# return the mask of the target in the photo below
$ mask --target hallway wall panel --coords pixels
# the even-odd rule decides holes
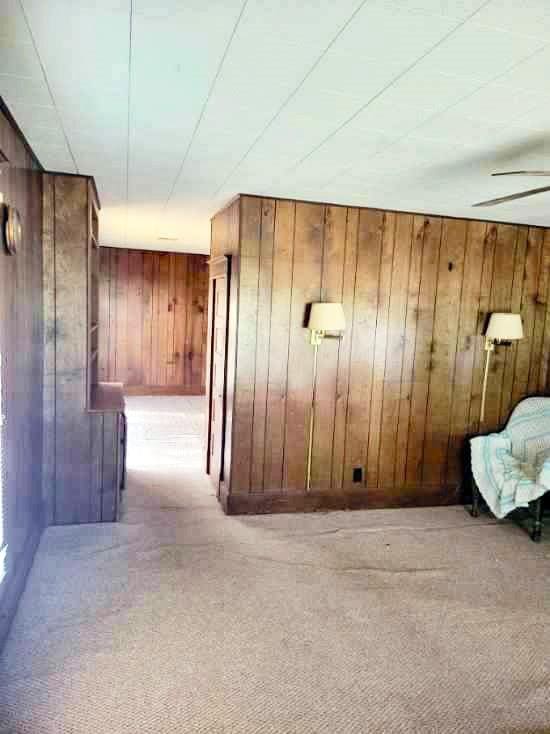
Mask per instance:
[[[101,247],[99,354],[99,380],[124,383],[128,392],[145,392],[195,394],[204,394],[206,339],[206,307],[208,288],[207,256],[157,252]]]
[[[0,98],[0,201],[14,206],[19,210],[22,224],[22,239],[16,255],[9,255],[0,243],[0,373],[1,396],[0,443],[0,476],[2,501],[0,505],[0,522],[4,526],[0,532],[0,649],[8,628],[44,523],[42,492],[43,385],[42,374],[43,346],[42,279],[42,178],[40,165],[28,147]]]
[[[235,394],[233,432],[239,439],[234,446],[230,512],[351,506],[394,506],[453,503],[460,499],[466,464],[464,451],[469,434],[500,428],[514,405],[526,395],[548,394],[550,345],[550,229],[248,196],[240,197],[239,319],[236,385],[246,385]],[[313,356],[304,322],[306,305],[317,300],[343,301],[348,325],[341,341],[327,340],[320,346],[311,492],[305,493]],[[490,311],[521,311],[526,339],[509,347],[497,347],[492,360],[485,422],[480,425],[480,395],[485,354],[483,330]],[[363,481],[354,481],[354,469],[362,469]]]

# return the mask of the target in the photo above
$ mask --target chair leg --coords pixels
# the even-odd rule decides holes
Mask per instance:
[[[472,501],[471,516],[475,518],[479,517],[479,511],[480,495],[479,490],[473,477],[471,482],[472,486]]]
[[[533,527],[531,535],[531,539],[535,542],[540,542],[542,533],[543,502],[543,498],[541,496],[535,503],[535,515]]]

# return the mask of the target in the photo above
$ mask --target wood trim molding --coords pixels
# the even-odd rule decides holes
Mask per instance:
[[[123,388],[124,395],[135,396],[145,396],[149,395],[162,396],[171,396],[175,395],[182,396],[200,396],[204,395],[204,391],[200,388],[188,388],[180,386],[160,386],[150,385],[130,386],[128,385]]]
[[[413,486],[404,491],[400,488],[377,488],[355,492],[347,492],[339,490],[329,492],[268,492],[243,494],[235,493],[229,494],[226,486],[222,482],[219,499],[223,510],[227,515],[287,513],[338,510],[376,509],[388,508],[417,507],[458,504],[461,500],[461,491],[456,487],[434,487],[433,497],[424,491],[418,494]],[[388,495],[393,491],[392,502],[388,502]]]
[[[231,255],[223,255],[218,257],[209,259],[208,263],[210,271],[210,275],[209,276],[211,280],[227,275],[230,270],[231,259]]]

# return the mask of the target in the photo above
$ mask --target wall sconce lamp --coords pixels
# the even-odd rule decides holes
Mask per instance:
[[[495,350],[495,345],[508,345],[513,341],[522,339],[524,335],[521,318],[521,314],[505,313],[492,313],[490,317],[485,337],[486,362],[483,382],[481,408],[480,415],[480,422],[484,422],[485,414],[486,395],[490,360],[491,353]]]
[[[307,326],[310,331],[310,343],[314,348],[313,371],[313,387],[310,417],[307,474],[306,491],[310,492],[311,480],[312,452],[313,443],[316,389],[317,367],[318,349],[324,339],[341,339],[346,327],[346,321],[342,303],[312,303]]]

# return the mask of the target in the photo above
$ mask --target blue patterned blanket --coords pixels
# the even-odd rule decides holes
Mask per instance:
[[[505,429],[501,432],[471,439],[471,456],[473,476],[481,493],[491,510],[497,518],[502,518],[514,509],[527,506],[529,502],[536,500],[550,490],[550,398],[528,398],[517,405],[512,414]]]

